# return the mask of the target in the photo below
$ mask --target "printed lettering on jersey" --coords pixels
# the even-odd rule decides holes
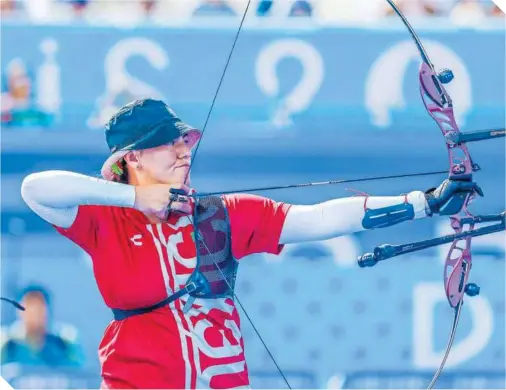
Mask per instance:
[[[141,246],[143,245],[142,240],[142,235],[140,234],[134,234],[130,239],[131,242],[136,246]]]
[[[193,330],[192,335],[193,343],[196,350],[194,355],[198,371],[202,374],[197,377],[199,387],[210,388],[220,388],[224,386],[231,387],[232,382],[239,385],[247,383],[247,375],[243,341],[239,326],[240,322],[238,311],[231,298],[220,298],[215,300],[203,299],[197,299],[196,304],[187,314]]]
[[[192,238],[193,230],[193,222],[191,218],[180,218],[175,225],[169,223],[152,225],[147,226],[157,249],[159,257],[161,270],[163,275],[167,294],[170,295],[184,286],[192,273],[196,266],[196,249]]]
[[[199,206],[196,225],[199,230],[195,232],[192,218],[180,218],[176,224],[164,223],[153,236],[163,250],[162,273],[167,276],[168,294],[183,288],[197,265],[197,247],[199,252],[199,270],[209,282],[212,299],[197,298],[188,312],[183,314],[182,308],[189,296],[170,305],[179,325],[179,332],[183,336],[181,340],[185,356],[193,356],[194,362],[188,361],[186,369],[190,379],[194,375],[198,387],[228,387],[232,384],[244,385],[248,384],[242,338],[239,327],[239,314],[232,299],[237,263],[231,253],[229,221],[224,206],[219,198]],[[217,271],[217,264],[222,271]]]

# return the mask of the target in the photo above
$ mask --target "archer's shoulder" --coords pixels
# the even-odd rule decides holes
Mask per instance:
[[[112,206],[90,205],[79,205],[75,220],[69,228],[59,228],[55,226],[60,233],[73,232],[90,232],[94,230],[99,229],[102,225],[115,224],[135,218],[142,218],[136,213],[140,213],[134,209]]]
[[[229,207],[239,206],[244,205],[260,205],[265,204],[271,202],[275,202],[268,198],[257,195],[242,193],[237,194],[230,194],[222,195],[221,197],[225,204]]]
[[[262,196],[250,194],[229,194],[221,196],[228,210],[245,211],[249,214],[254,213],[260,213],[263,211],[274,211],[280,209],[288,209],[289,205],[286,203]]]

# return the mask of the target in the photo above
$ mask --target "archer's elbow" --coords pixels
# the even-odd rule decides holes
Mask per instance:
[[[35,174],[30,174],[23,179],[21,186],[21,195],[23,200],[30,206],[30,204],[35,192],[35,189],[38,187],[37,184],[39,180],[36,172]]]
[[[45,192],[52,188],[53,188],[50,182],[50,178],[52,175],[52,171],[44,171],[27,175],[23,180],[21,186],[21,194],[22,198],[27,205],[33,209],[36,204],[40,203],[41,198]]]

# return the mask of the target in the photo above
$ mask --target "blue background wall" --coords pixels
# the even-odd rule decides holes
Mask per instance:
[[[405,30],[391,25],[371,29],[244,29],[194,167],[193,184],[202,192],[347,178],[441,170],[447,169],[447,155],[440,131],[424,111],[417,88],[418,56]],[[23,58],[36,79],[34,96],[53,110],[55,122],[47,128],[2,127],[2,273],[2,295],[14,295],[17,289],[33,281],[46,284],[54,296],[53,318],[77,326],[88,362],[83,377],[96,387],[99,371],[96,348],[111,316],[98,294],[88,258],[77,247],[62,238],[23,205],[18,191],[23,175],[45,169],[66,169],[96,175],[107,153],[100,126],[110,109],[140,95],[163,96],[187,122],[202,127],[234,36],[233,28],[155,29],[114,30],[107,28],[65,27],[34,27],[2,25],[2,70],[14,58]],[[448,247],[428,250],[396,259],[372,269],[360,270],[355,263],[356,257],[381,243],[404,243],[449,233],[447,219],[434,218],[318,243],[288,246],[281,256],[252,256],[241,263],[237,286],[238,295],[294,387],[338,387],[348,375],[365,369],[372,378],[360,382],[348,377],[347,387],[424,387],[440,360],[439,355],[445,348],[453,313],[444,300],[442,263]],[[504,387],[505,304],[504,233],[475,239],[472,279],[483,287],[481,296],[467,301],[443,387]],[[454,98],[459,122],[465,130],[505,126],[504,30],[441,30],[427,25],[420,32],[437,66],[454,68],[456,79],[449,89]],[[444,176],[286,190],[260,194],[287,202],[307,204],[354,194],[347,187],[377,195],[388,195],[429,188],[444,180]],[[503,140],[470,145],[471,153],[483,170],[475,176],[486,195],[472,206],[475,213],[496,213],[505,209],[505,146]],[[243,315],[243,329],[253,386],[274,387],[283,386],[262,346]],[[4,305],[2,323],[13,321],[15,313]],[[69,377],[82,384],[74,372]]]

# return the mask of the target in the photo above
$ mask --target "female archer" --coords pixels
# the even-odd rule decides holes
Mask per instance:
[[[474,182],[445,180],[439,187],[426,192],[414,191],[402,196],[341,198],[313,205],[293,205],[254,195],[225,195],[214,197],[198,198],[190,187],[189,173],[192,151],[202,134],[183,122],[162,101],[147,99],[133,102],[120,109],[106,125],[105,134],[111,154],[102,167],[102,179],[65,171],[48,171],[31,174],[23,180],[22,197],[32,210],[88,253],[92,258],[94,275],[105,304],[112,310],[114,319],[108,326],[99,347],[103,388],[232,388],[250,386],[239,317],[233,291],[237,267],[243,257],[255,253],[279,254],[285,244],[321,240],[434,215],[450,215],[458,211],[468,192],[483,193]]]

